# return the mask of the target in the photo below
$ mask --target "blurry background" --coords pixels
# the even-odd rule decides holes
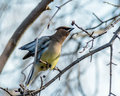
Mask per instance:
[[[91,63],[90,61],[90,57],[87,58],[62,75],[60,80],[57,80],[44,90],[42,91],[41,95],[44,96],[108,96],[109,88],[109,66],[106,65],[109,63],[110,53],[109,48],[108,48],[98,53],[93,55]],[[93,13],[97,16],[103,21],[104,21],[115,16],[119,16],[120,18],[120,0],[73,0],[61,8],[61,9],[53,19],[51,23],[49,28],[42,32],[41,36],[46,35],[50,35],[54,33],[56,28],[60,26],[72,26],[71,23],[73,20],[81,27],[85,29],[93,27],[101,23],[93,14]],[[49,20],[57,9],[56,7],[62,4],[68,0],[55,0],[48,6],[52,9],[44,12],[26,31],[22,37],[19,42],[6,64],[3,71],[0,75],[0,87],[11,89],[18,88],[20,83],[22,83],[23,78],[24,78],[21,72],[26,66],[32,62],[33,62],[34,57],[26,60],[22,60],[22,58],[26,53],[28,51],[24,51],[18,50],[21,46],[35,39],[45,27],[48,24]],[[8,41],[14,32],[21,23],[28,15],[37,5],[41,0],[0,0],[0,55],[1,55]],[[87,49],[84,52],[80,53],[83,49],[83,47],[87,44],[85,43],[92,39],[79,29],[74,26],[75,28],[67,39],[63,46],[62,51],[62,55],[57,65],[60,70],[64,68],[74,61],[79,57],[88,52],[90,47],[91,47],[91,43],[89,44]],[[113,66],[113,70],[112,74],[113,78],[112,87],[112,91],[115,95],[120,96],[120,52],[120,42],[117,38],[113,47],[114,48],[113,55],[113,62],[117,64],[117,66]],[[113,32],[120,26],[120,22],[119,22],[103,36],[97,39],[95,39],[93,49],[94,49],[108,42],[113,35]],[[92,30],[88,30],[88,32],[96,31],[96,35],[109,24],[113,21],[109,21],[104,23],[100,26]],[[50,72],[44,72],[47,74],[44,83],[48,81],[54,77],[58,72],[56,71],[51,71],[47,70]],[[40,78],[38,78],[32,86],[32,90],[40,87]],[[0,96],[4,96],[4,92],[0,89]],[[119,5],[119,7],[113,6],[111,4]],[[24,73],[28,74],[30,68]],[[108,2],[112,4],[105,3],[103,2]]]

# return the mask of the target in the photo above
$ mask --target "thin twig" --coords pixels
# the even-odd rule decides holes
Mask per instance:
[[[36,64],[38,59],[38,51],[37,53],[38,49],[38,37],[36,40],[35,52],[34,59],[34,63],[32,64]]]
[[[7,93],[10,95],[8,96],[13,96],[7,89],[0,87],[0,89],[1,89]]]
[[[29,66],[33,64],[32,62],[31,64],[27,65],[21,72],[21,73],[24,77],[23,81],[21,82],[24,82],[26,78],[26,76],[24,72]]]
[[[89,43],[92,42],[93,39],[89,40],[87,43],[86,41],[86,45],[82,48],[84,49],[78,53],[80,53],[84,52],[88,46]]]
[[[94,12],[93,14],[102,24],[103,22]]]
[[[58,8],[51,18],[50,19],[47,26],[49,28],[50,23],[55,16],[61,8],[62,7],[66,5],[68,3],[72,1],[73,0],[68,0],[68,1],[59,6],[55,6]]]
[[[80,78],[81,74],[80,69],[80,64],[78,67],[78,73],[77,77],[78,81],[78,90],[81,92],[82,96],[86,96],[86,95],[83,89]]]
[[[98,28],[100,26],[105,23],[109,21],[114,20],[118,17],[120,16],[120,14],[117,15],[106,20],[95,26],[91,28],[87,28],[84,30],[90,30]]]
[[[104,29],[103,33],[100,34],[96,36],[95,35],[93,39],[89,40],[83,48],[83,49],[80,53],[84,52],[86,48],[87,48],[89,43],[92,42],[92,46],[90,47],[89,52],[93,47],[93,43],[95,39],[105,34],[106,32],[107,34],[107,31],[113,27],[114,27],[114,25],[118,23],[120,20],[120,18],[119,18],[116,20],[111,24]],[[116,35],[117,37],[118,39],[118,35]]]
[[[105,1],[102,3],[105,3],[111,5],[115,7],[120,7],[120,5],[113,4]]]
[[[92,37],[93,33],[91,34],[81,27],[76,24],[74,20],[74,24],[73,23],[72,21],[72,25],[76,25],[75,26],[87,34],[88,34],[88,36],[93,38],[94,39],[93,35]]]
[[[42,88],[43,84],[43,80],[41,76],[40,77],[41,83],[40,88]],[[39,92],[39,96],[40,96],[41,92]]]
[[[109,86],[110,84],[109,89],[109,96],[111,95],[112,91],[111,92],[112,88],[112,61],[113,51],[112,44],[110,47],[110,80],[109,84],[110,82]]]
[[[111,44],[110,49],[110,65],[109,63],[110,67],[110,79],[109,86],[110,84],[109,89],[109,95],[107,96],[112,96],[110,95],[116,96],[116,95],[112,93],[112,65],[114,65],[113,60],[112,62],[113,56],[113,46]],[[116,65],[116,64],[115,63],[115,65]]]

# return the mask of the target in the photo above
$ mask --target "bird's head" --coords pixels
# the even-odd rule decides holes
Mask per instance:
[[[59,26],[61,27],[56,28],[56,33],[53,35],[55,39],[57,39],[60,43],[64,43],[63,42],[74,28],[63,26]]]
[[[61,27],[56,28],[56,34],[58,34],[58,35],[63,37],[63,36],[67,37],[74,28],[63,26],[59,26]]]
[[[63,26],[59,26],[61,27],[56,28],[57,32],[58,32],[64,35],[69,35],[70,33],[74,28]]]

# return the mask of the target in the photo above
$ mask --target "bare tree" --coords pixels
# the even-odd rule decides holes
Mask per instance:
[[[120,95],[120,92],[116,91],[120,88],[115,86],[118,82],[114,76],[118,76],[119,70],[119,44],[120,36],[119,38],[120,26],[120,11],[119,13],[120,5],[120,0],[116,0],[116,2],[108,2],[104,1],[104,2],[98,0],[91,2],[91,0],[84,1],[74,0],[58,1],[54,1],[52,6],[48,4],[54,0],[42,0],[33,10],[20,25],[16,30],[13,35],[8,42],[0,58],[0,72],[2,72],[4,66],[17,45],[19,39],[20,39],[27,28],[35,21],[38,16],[43,15],[43,17],[39,17],[41,20],[41,22],[30,26],[36,32],[35,35],[36,43],[36,51],[37,49],[37,40],[43,32],[49,35],[49,30],[53,32],[55,27],[60,25],[64,25],[64,24],[75,27],[75,31],[69,37],[64,44],[62,50],[61,59],[57,67],[61,69],[59,73],[54,71],[49,71],[52,72],[45,76],[42,74],[34,83],[31,87],[27,89],[24,85],[24,83],[20,83],[19,88],[7,89],[1,86],[0,87],[1,91],[6,93],[11,96],[15,95],[20,96],[33,96],[40,95],[44,94],[44,91],[48,93],[45,93],[50,96],[71,96],[97,96],[101,95],[106,96],[116,96]],[[28,61],[21,65],[22,70],[24,66],[32,61]],[[98,12],[91,12],[92,8],[98,8]],[[48,16],[47,13],[42,12],[49,9]],[[37,50],[33,61],[35,62]],[[38,28],[43,25],[43,29]],[[100,7],[98,3],[101,3],[101,7]],[[5,5],[5,8],[7,8],[8,5]],[[107,8],[109,9],[103,9],[102,7]],[[56,6],[57,10],[54,10]],[[101,78],[103,82],[101,84]],[[55,83],[58,86],[54,86]],[[42,20],[45,21],[47,22],[42,22]],[[48,17],[50,19],[47,21]],[[52,89],[53,90],[49,90],[49,88]],[[27,72],[24,75],[26,76]],[[116,78],[119,80],[119,77]],[[95,6],[98,5],[98,7]]]

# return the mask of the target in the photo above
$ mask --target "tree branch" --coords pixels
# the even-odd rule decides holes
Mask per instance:
[[[90,56],[93,55],[93,54],[98,52],[102,50],[111,46],[113,41],[117,38],[117,35],[120,31],[120,26],[116,31],[113,36],[109,42],[97,48],[82,56],[73,62],[65,68],[63,70],[62,69],[60,73],[56,75],[56,76],[43,86],[39,89],[32,92],[32,94],[37,94],[38,93],[47,87],[51,84],[58,78],[68,70],[81,61]]]
[[[49,8],[48,5],[48,4],[52,2],[54,0],[43,0],[36,6],[37,7],[33,9],[33,10],[24,20],[16,30],[8,42],[1,56],[0,57],[0,73],[1,73],[3,68],[9,57],[13,51],[17,44],[20,38],[28,27],[33,23],[40,14]]]
[[[0,89],[4,90],[8,95],[9,93],[9,96],[13,96],[7,89],[0,87]]]

